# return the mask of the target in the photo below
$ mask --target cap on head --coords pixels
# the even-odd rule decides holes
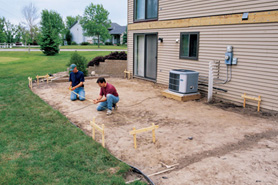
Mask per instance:
[[[78,67],[74,64],[71,64],[69,70],[72,72],[73,71],[75,67]]]

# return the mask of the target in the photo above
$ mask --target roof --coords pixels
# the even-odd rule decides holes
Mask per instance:
[[[123,34],[126,30],[126,26],[120,26],[119,24],[115,23],[111,23],[111,27],[109,29],[108,27],[109,33],[110,34]]]
[[[70,29],[77,23],[79,22],[77,21],[76,21],[70,26],[69,30]]]

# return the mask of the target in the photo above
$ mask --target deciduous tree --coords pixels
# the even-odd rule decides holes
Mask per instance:
[[[35,6],[33,3],[31,3],[27,6],[26,6],[22,9],[22,13],[25,20],[23,23],[24,27],[25,26],[27,31],[29,31],[29,34],[30,38],[32,44],[34,40],[36,35],[37,26],[38,22],[37,21],[39,17],[37,8]]]
[[[84,29],[86,37],[87,36],[92,36],[90,37],[97,36],[98,38],[98,46],[99,48],[100,40],[100,36],[102,40],[104,40],[110,37],[108,29],[111,25],[111,20],[108,19],[109,12],[102,7],[104,6],[97,4],[98,5],[94,5],[92,2],[90,5],[86,7],[83,18],[80,20],[80,24],[81,24],[83,29]]]

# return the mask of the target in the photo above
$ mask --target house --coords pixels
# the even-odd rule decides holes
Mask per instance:
[[[93,41],[97,39],[97,37],[90,37],[84,36],[84,31],[80,23],[78,22],[80,21],[76,21],[70,28],[70,32],[72,35],[72,42],[76,42],[77,44],[81,44],[83,42],[88,42],[92,44],[95,42]]]
[[[111,39],[108,39],[107,42],[111,42],[113,44],[123,44],[123,37],[126,32],[126,28],[128,27],[124,26],[120,26],[119,24],[115,23],[111,23],[111,27],[107,30],[109,30],[109,34],[111,35]]]
[[[92,37],[90,37],[84,36],[84,31],[81,25],[77,20],[70,28],[70,32],[72,35],[72,41],[77,42],[75,43],[80,44],[83,42],[88,42],[92,44],[96,43],[98,42],[98,38],[96,36]],[[123,36],[126,31],[126,26],[120,26],[119,24],[115,23],[111,23],[111,27],[108,29],[111,36],[111,39],[109,39],[105,42],[110,42],[113,44],[122,44],[123,42]]]
[[[255,0],[243,1],[239,0],[223,1],[191,1],[177,0],[173,1],[169,0],[128,0],[128,70],[132,72],[134,77],[152,81],[161,84],[169,85],[169,71],[173,69],[185,69],[199,72],[199,90],[206,93],[208,84],[209,62],[214,61],[218,66],[214,82],[214,98],[227,100],[240,103],[243,103],[242,94],[247,93],[247,95],[256,97],[260,95],[262,99],[261,108],[265,109],[278,111],[278,16],[278,0]],[[232,46],[233,50],[233,57],[237,59],[237,65],[225,65],[225,55],[227,46]],[[257,105],[256,101],[248,101],[248,104]],[[224,84],[226,77],[232,79]],[[230,72],[231,76],[226,73]]]

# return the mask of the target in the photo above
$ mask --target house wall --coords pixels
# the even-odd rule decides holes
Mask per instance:
[[[72,35],[72,41],[76,42],[77,44],[81,44],[79,43],[83,42],[84,38],[83,34],[83,30],[80,24],[78,23],[74,25],[70,30],[70,31]]]
[[[134,0],[128,0],[128,70],[133,71],[133,33],[157,33],[159,38],[163,38],[163,43],[158,43],[157,68],[157,83],[168,85],[169,73],[171,69],[179,68],[197,71],[200,73],[199,83],[207,84],[208,72],[208,66],[210,61],[220,61],[220,79],[226,79],[226,65],[223,63],[227,45],[233,45],[234,57],[238,57],[238,64],[232,66],[232,81],[214,86],[228,91],[214,90],[214,97],[222,99],[231,100],[240,103],[244,102],[241,96],[244,92],[251,96],[256,96],[260,95],[262,98],[261,107],[266,109],[278,111],[278,23],[278,12],[270,10],[277,10],[278,4],[278,0],[236,0],[226,1],[214,0],[206,1],[198,0],[194,1],[174,0],[159,0],[158,11],[158,21],[148,21],[140,23],[133,23],[133,14]],[[180,43],[176,43],[176,39],[180,39],[180,32],[200,32],[198,60],[179,59],[179,49]],[[241,18],[243,12],[249,12],[249,19],[244,21]],[[206,91],[208,87],[199,85],[199,89]],[[256,106],[257,102],[249,101],[247,103]]]
[[[77,23],[70,29],[70,33],[72,34],[72,41],[76,42],[77,44],[81,44],[83,42],[88,42],[93,43],[93,40],[95,39],[92,39],[97,37],[88,37],[83,35],[84,31],[83,33],[83,30],[82,26],[78,23]]]
[[[208,26],[204,26],[180,28],[156,29],[136,30],[130,30],[128,33],[128,69],[133,71],[133,33],[153,33],[157,32],[159,37],[163,38],[163,43],[158,43],[157,83],[168,85],[169,71],[175,68],[179,68],[197,71],[200,73],[200,80],[205,80],[208,76],[208,65],[209,61],[218,60],[221,62],[220,75],[220,79],[226,79],[226,65],[223,63],[227,45],[232,45],[234,50],[234,57],[238,57],[238,64],[232,67],[232,80],[226,84],[215,86],[226,90],[229,92],[218,91],[214,91],[214,97],[227,99],[242,103],[241,95],[244,93],[251,96],[255,96],[262,95],[262,100],[261,107],[264,108],[278,111],[278,40],[278,23],[265,23],[263,24],[248,24],[230,25]],[[179,59],[179,48],[180,44],[176,43],[176,39],[180,39],[180,32],[200,32],[199,49],[199,60],[193,60]],[[207,90],[207,87],[198,85],[200,90]],[[257,105],[253,101],[247,103]]]
[[[232,0],[228,1],[216,0],[210,0],[206,1],[202,0],[187,1],[181,0],[158,0],[158,20],[165,20],[176,19],[197,17],[217,15],[222,15],[239,13],[246,12],[266,11],[267,10],[277,10],[278,4],[278,0]],[[128,24],[133,23],[133,12],[134,6],[133,4],[134,0],[128,0]]]

